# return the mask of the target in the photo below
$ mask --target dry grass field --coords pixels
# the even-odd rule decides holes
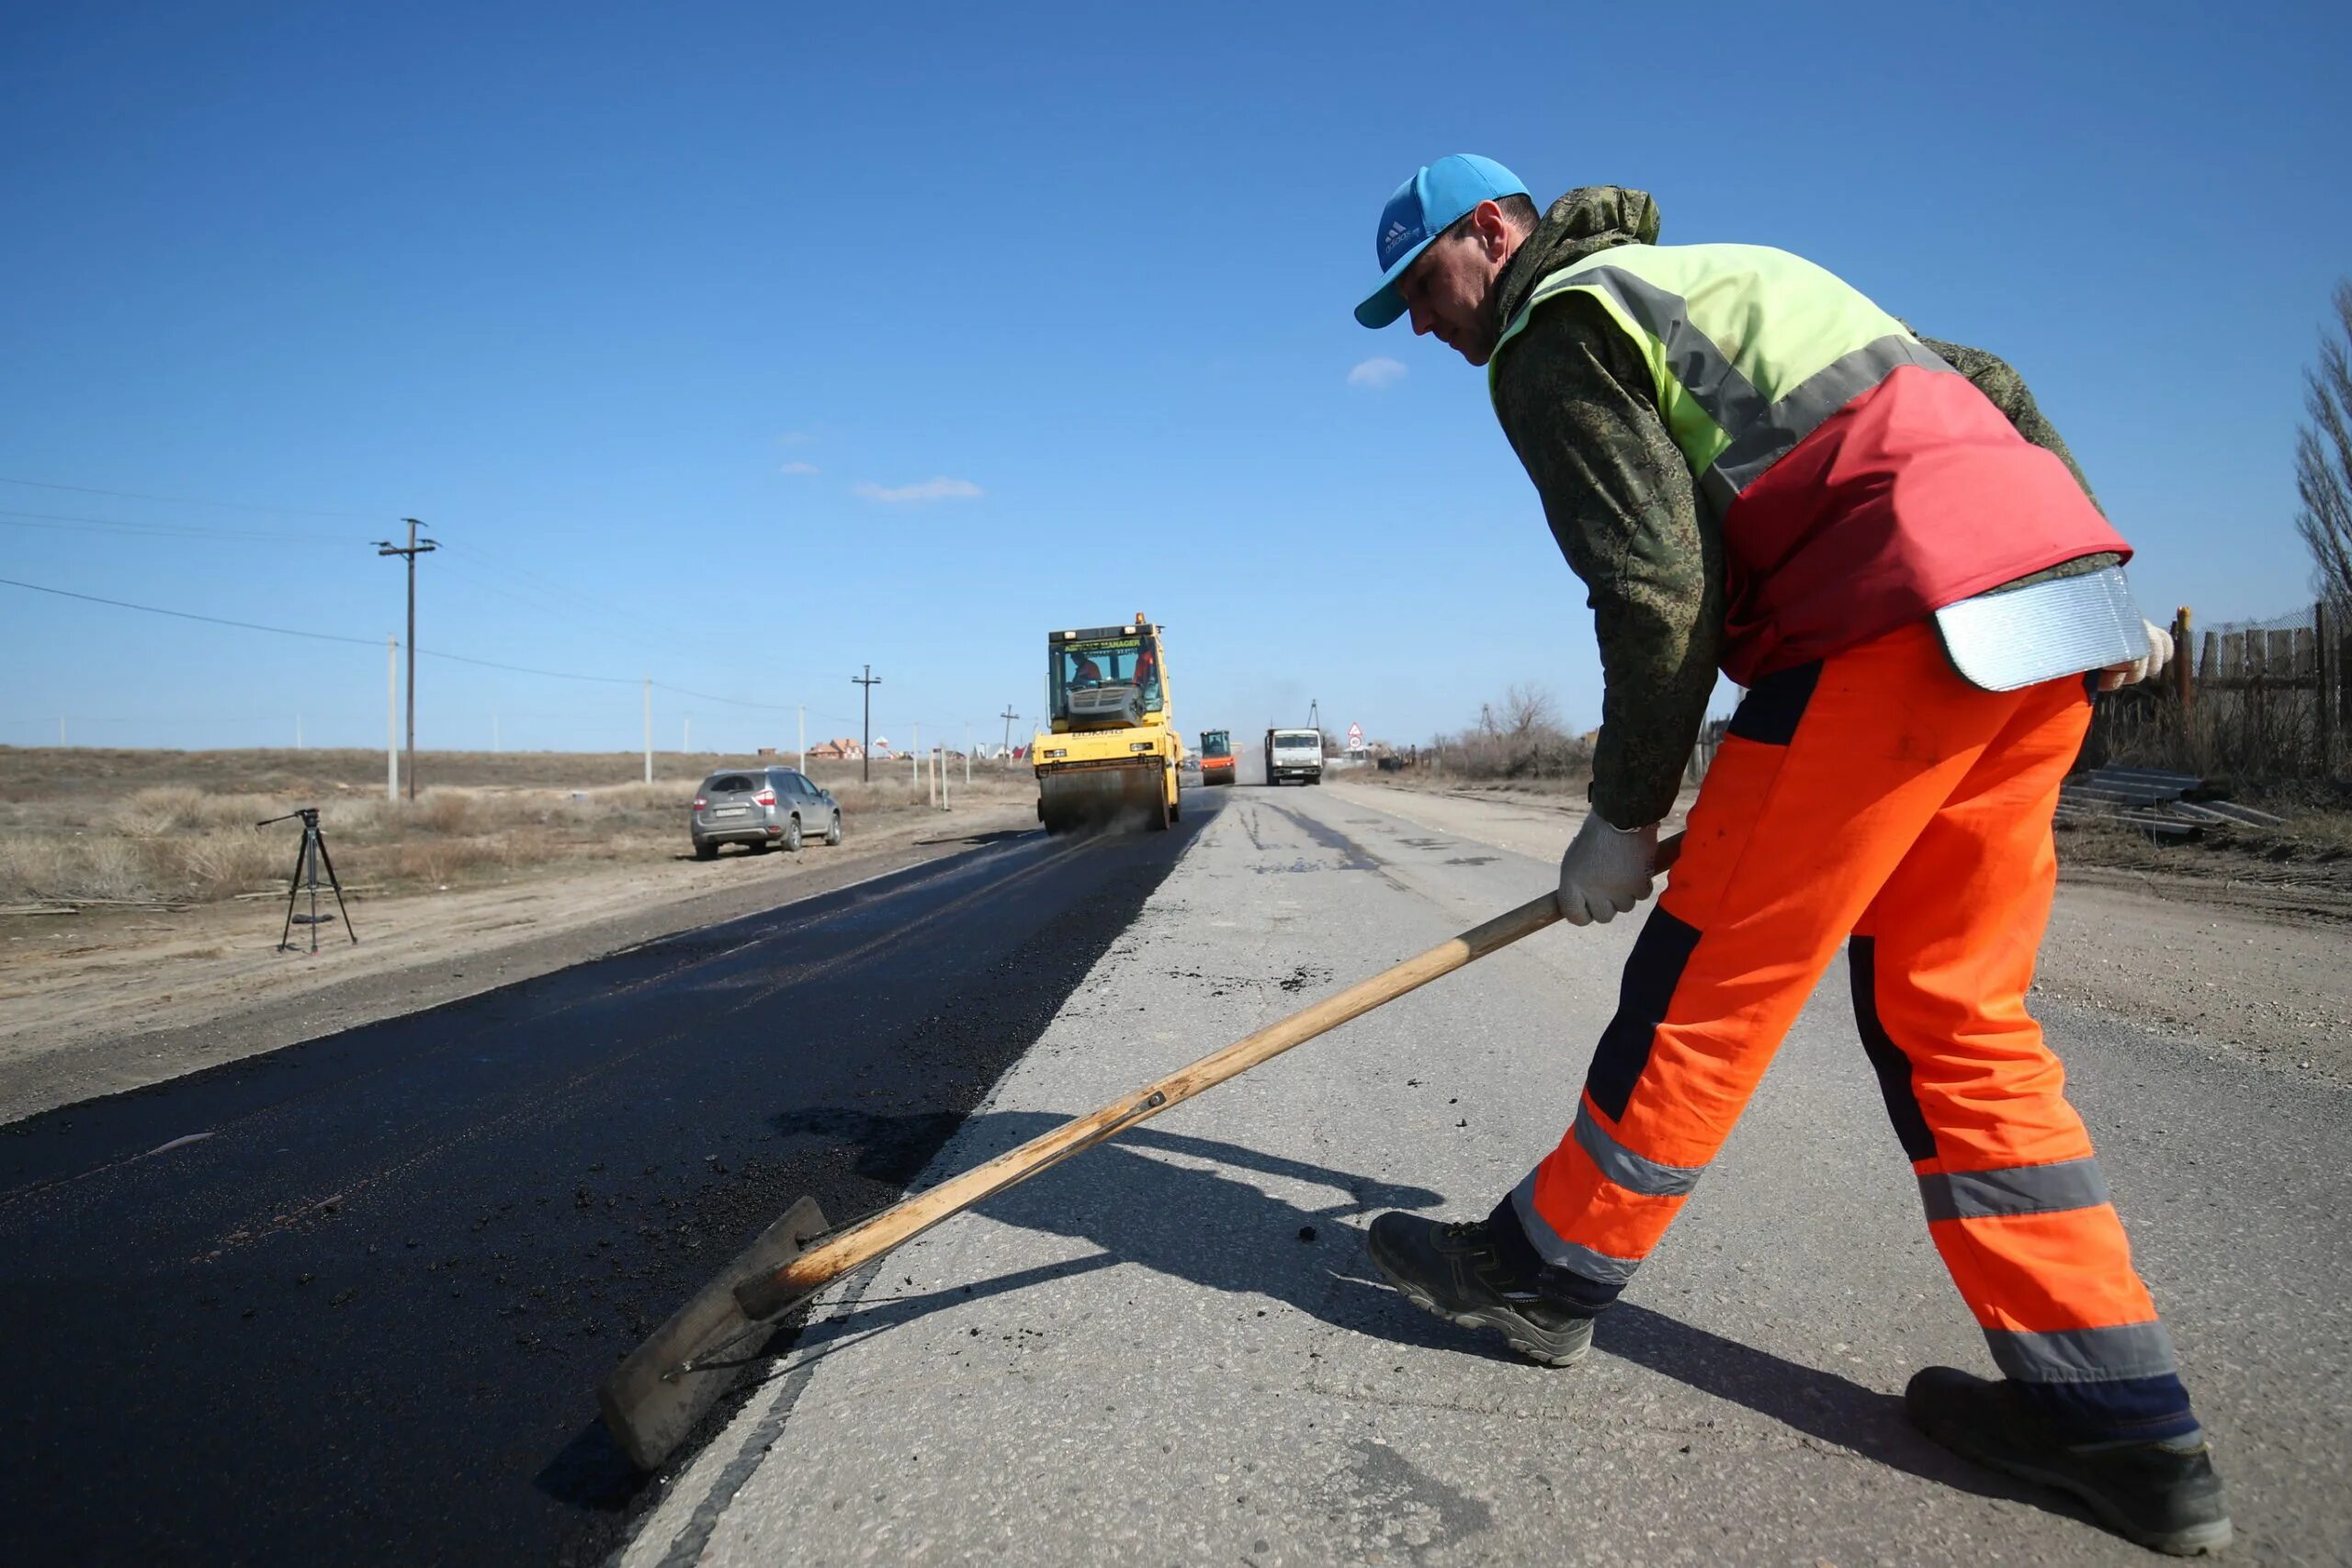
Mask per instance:
[[[421,752],[417,774],[425,785],[413,802],[386,800],[381,752],[323,750],[191,751],[0,748],[0,907],[193,904],[283,889],[294,865],[300,824],[253,825],[301,806],[320,806],[330,851],[345,886],[389,894],[444,888],[623,859],[668,860],[687,853],[686,811],[695,787],[709,772],[756,761],[729,755],[655,754],[656,782],[642,783],[642,754]],[[860,783],[856,764],[811,764],[810,773],[841,801],[851,835],[863,824],[922,811],[927,797],[904,761],[875,764],[873,783]],[[1012,803],[1035,790],[1027,772],[974,763],[972,803]],[[951,765],[950,798],[965,798],[961,763]]]

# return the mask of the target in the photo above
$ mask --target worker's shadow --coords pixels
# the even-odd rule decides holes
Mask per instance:
[[[933,1291],[904,1291],[887,1265],[862,1294],[803,1327],[788,1361],[797,1368],[842,1345],[941,1308],[1123,1264],[1149,1269],[1238,1297],[1267,1297],[1351,1332],[1438,1351],[1518,1362],[1496,1338],[1451,1326],[1415,1308],[1384,1284],[1364,1257],[1358,1220],[1387,1209],[1430,1210],[1445,1202],[1440,1193],[1278,1156],[1242,1145],[1143,1126],[978,1205],[976,1212],[999,1223],[1090,1243],[1101,1252]],[[1637,1303],[1621,1302],[1596,1325],[1599,1349],[1780,1422],[1822,1442],[1958,1490],[2034,1504],[2076,1518],[2088,1516],[2057,1497],[1967,1465],[1917,1433],[1897,1397],[1679,1321]],[[1063,1123],[1063,1117],[1030,1112],[994,1112],[973,1119],[951,1151],[956,1168],[975,1165]],[[894,1120],[832,1109],[776,1118],[779,1133],[820,1133],[878,1152],[903,1145]],[[1253,1174],[1326,1190],[1329,1201],[1306,1205],[1268,1194],[1248,1178]],[[1574,1382],[1562,1373],[1560,1401],[1575,1399]]]

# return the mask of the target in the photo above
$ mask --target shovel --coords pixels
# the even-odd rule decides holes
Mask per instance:
[[[1547,893],[1259,1031],[1102,1108],[835,1233],[831,1232],[814,1200],[804,1196],[615,1369],[598,1393],[603,1419],[628,1458],[641,1469],[655,1470],[757,1359],[784,1317],[825,1286],[962,1211],[1312,1038],[1554,923],[1560,918],[1554,896]],[[1658,843],[1653,869],[1662,873],[1677,860],[1684,836],[1679,832]]]

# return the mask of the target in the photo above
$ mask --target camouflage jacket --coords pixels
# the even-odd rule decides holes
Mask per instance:
[[[1498,363],[1494,398],[1502,427],[1536,488],[1556,543],[1589,592],[1606,686],[1590,799],[1602,818],[1622,827],[1655,822],[1670,809],[1716,680],[1725,607],[1724,548],[1718,521],[1697,502],[1691,473],[1657,412],[1650,371],[1620,330],[1585,296],[1570,293],[1538,310]],[[1611,186],[1575,189],[1555,202],[1506,266],[1492,293],[1495,332],[1513,318],[1542,278],[1602,249],[1657,241],[1660,214],[1647,193]],[[2014,369],[1984,351],[1923,337],[1922,342],[1984,391],[2025,437],[2060,456],[2080,483],[2082,472]],[[2036,579],[2113,564],[2115,557],[2097,555],[2035,575]]]

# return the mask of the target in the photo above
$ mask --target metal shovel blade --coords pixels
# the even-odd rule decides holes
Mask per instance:
[[[757,1323],[744,1315],[733,1291],[738,1282],[768,1276],[792,1261],[830,1226],[815,1201],[803,1195],[727,1267],[616,1367],[599,1390],[599,1404],[605,1426],[632,1462],[643,1470],[656,1470],[758,1358],[776,1325]],[[725,1347],[706,1368],[697,1359]]]

